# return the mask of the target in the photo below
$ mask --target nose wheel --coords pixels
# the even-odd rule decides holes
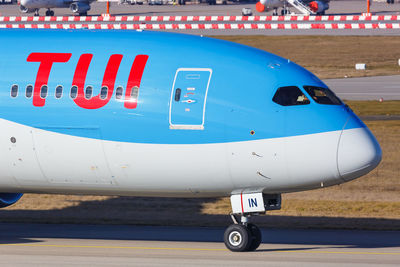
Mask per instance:
[[[253,251],[257,249],[261,243],[262,239],[261,231],[255,224],[247,223],[248,217],[242,216],[242,223],[240,224],[236,223],[229,226],[226,230],[224,234],[224,242],[226,247],[230,250],[234,252],[238,252]],[[234,222],[238,222],[235,220],[234,218]]]

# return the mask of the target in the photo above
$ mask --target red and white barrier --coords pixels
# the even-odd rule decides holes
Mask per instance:
[[[356,15],[348,16],[300,16],[296,15],[294,16],[55,16],[51,17],[39,16],[0,16],[0,22],[7,22],[11,23],[18,22],[226,22],[230,21],[235,22],[257,22],[280,21],[290,21],[294,22],[299,21],[314,21],[318,22],[329,21],[400,21],[400,16],[396,15],[374,16],[360,16]]]
[[[295,30],[302,29],[300,30],[322,29],[326,30],[333,29],[331,30],[340,29],[400,29],[400,23],[349,23],[351,24],[339,23],[313,24],[310,23],[306,24],[253,24],[249,23],[239,24],[83,24],[73,23],[71,24],[0,24],[0,28],[39,29],[103,29],[126,30],[243,30]]]

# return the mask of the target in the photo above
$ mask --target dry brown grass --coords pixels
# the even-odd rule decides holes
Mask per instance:
[[[349,100],[345,101],[357,115],[361,116],[370,115],[400,115],[400,101],[385,101],[381,102],[377,101],[347,101]]]
[[[308,69],[322,79],[328,78],[355,77],[385,75],[393,75],[400,74],[400,68],[397,61],[400,57],[400,36],[218,36],[218,38],[243,44],[258,48],[278,55],[291,60]],[[367,63],[367,71],[355,71],[355,63]]]

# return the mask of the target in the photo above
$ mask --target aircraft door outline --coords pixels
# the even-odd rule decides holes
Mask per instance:
[[[170,129],[202,130],[204,129],[205,112],[209,85],[211,80],[212,73],[212,69],[208,68],[178,68],[175,75],[171,92],[169,116],[169,124]]]

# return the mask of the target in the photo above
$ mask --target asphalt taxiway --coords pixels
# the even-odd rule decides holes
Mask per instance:
[[[386,231],[307,230],[262,229],[263,237],[263,242],[257,251],[245,253],[233,253],[227,250],[222,242],[223,228],[163,227],[141,226],[111,225],[71,225],[31,224],[0,224],[0,265],[5,266],[131,266],[263,266],[271,265],[276,266],[357,266],[398,266],[400,259],[400,232]]]
[[[393,76],[385,76],[365,77],[353,78],[331,79],[327,79],[323,81],[342,99],[351,100],[378,100],[382,98],[384,100],[400,100],[400,75],[395,75]]]

